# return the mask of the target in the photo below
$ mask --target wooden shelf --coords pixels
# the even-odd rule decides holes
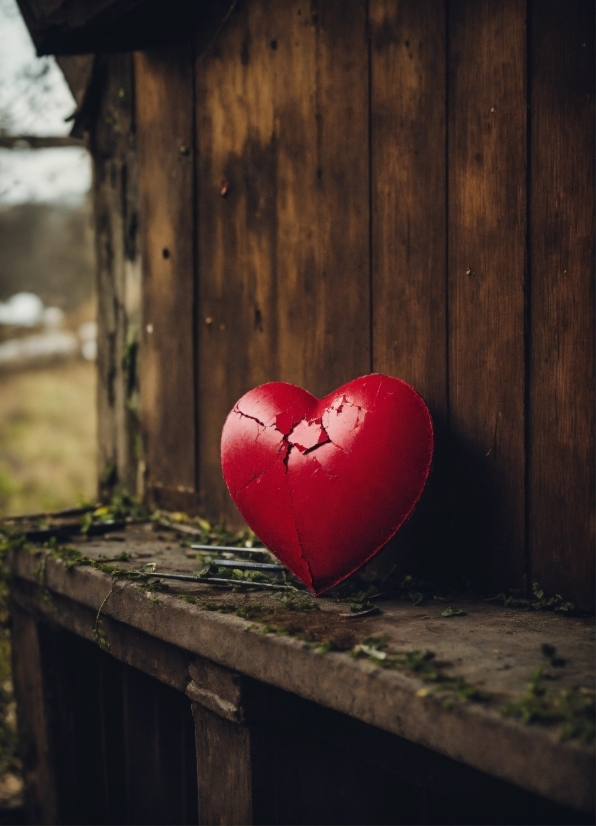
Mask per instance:
[[[278,595],[268,592],[232,592],[201,584],[171,583],[168,593],[140,589],[132,580],[116,578],[86,565],[67,570],[62,562],[48,555],[40,582],[40,559],[25,549],[13,554],[14,599],[21,608],[39,614],[84,637],[92,640],[97,610],[102,606],[102,627],[112,655],[183,691],[195,702],[188,666],[193,655],[345,714],[568,807],[590,812],[594,802],[594,751],[573,740],[562,741],[555,727],[525,724],[502,715],[502,707],[523,697],[534,670],[543,666],[548,691],[593,689],[594,631],[592,620],[516,609],[472,599],[450,600],[449,607],[466,611],[465,616],[442,617],[447,604],[436,600],[417,605],[395,600],[379,601],[380,614],[353,619],[345,615],[348,607],[329,598],[318,599],[319,611],[308,613],[285,609]],[[152,524],[128,528],[125,541],[114,542],[101,537],[76,544],[84,554],[96,559],[115,559],[124,549],[131,554],[131,562],[118,564],[125,568],[156,561],[159,570],[191,573],[200,563],[187,557],[174,536],[171,541],[156,538]],[[455,692],[435,691],[435,682],[423,680],[415,670],[383,668],[370,656],[352,657],[353,648],[369,636],[384,637],[388,654],[431,651],[441,678],[461,680],[489,695],[483,703],[460,699]],[[554,646],[562,662],[553,668],[543,652],[543,645]],[[203,704],[220,703],[219,693],[203,694]],[[236,616],[237,608],[261,616],[261,620]],[[291,633],[265,633],[267,622]],[[336,650],[321,653],[320,641],[329,641]],[[195,603],[179,598],[180,594],[197,598]],[[267,620],[267,608],[276,610]],[[228,713],[235,714],[233,702]]]

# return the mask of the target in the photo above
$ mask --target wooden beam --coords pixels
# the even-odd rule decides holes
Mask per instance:
[[[45,136],[25,135],[5,136],[0,136],[0,148],[20,150],[27,149],[43,149],[50,148],[75,147],[88,148],[88,143],[84,140],[79,138],[68,136]]]
[[[574,669],[558,669],[557,690],[579,684],[589,688],[593,666],[593,630],[591,621],[509,609],[479,600],[460,603],[468,615],[445,621],[441,616],[442,604],[422,608],[400,603],[383,603],[382,614],[356,621],[342,618],[332,600],[321,600],[320,620],[326,639],[349,640],[347,647],[370,634],[383,636],[398,650],[426,650],[430,633],[438,660],[449,661],[449,674],[481,686],[497,698],[495,704],[464,703],[452,710],[430,696],[424,701],[415,693],[427,685],[414,675],[377,667],[342,653],[318,654],[293,637],[264,634],[234,612],[248,602],[245,594],[225,595],[205,585],[193,586],[195,605],[170,594],[149,595],[127,583],[85,566],[67,572],[62,565],[49,557],[44,570],[50,595],[59,595],[97,610],[114,586],[101,614],[219,665],[336,710],[431,749],[467,765],[559,803],[589,812],[593,806],[594,751],[573,743],[562,742],[542,726],[528,726],[504,718],[497,712],[503,703],[520,699],[534,670],[547,664],[540,648],[545,639],[563,653]],[[25,579],[38,596],[39,609],[55,621],[61,615],[43,595],[38,576],[39,560],[25,550],[17,554],[12,570],[17,580]],[[151,557],[165,570],[192,570],[193,563],[176,550],[160,552],[160,543],[151,542]],[[96,541],[84,544],[85,554],[114,553],[111,543]],[[204,609],[213,599],[230,601],[228,614]],[[311,616],[288,612],[292,627],[307,631],[300,623]],[[128,543],[119,547],[142,554],[147,559],[146,544]],[[258,594],[259,604],[269,603],[273,613],[280,605],[275,598]],[[203,683],[204,689],[222,698],[215,684]]]

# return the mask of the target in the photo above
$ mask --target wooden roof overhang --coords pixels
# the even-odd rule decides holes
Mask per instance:
[[[187,35],[190,30],[203,32],[208,36],[217,30],[235,5],[235,0],[203,0],[190,4],[182,0],[65,0],[17,0],[19,7],[39,55],[67,55],[132,51],[150,48]]]

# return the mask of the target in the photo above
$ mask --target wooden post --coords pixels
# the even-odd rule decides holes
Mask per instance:
[[[58,803],[56,779],[54,775],[54,762],[51,758],[51,749],[48,720],[48,712],[43,675],[39,625],[33,616],[13,604],[11,608],[12,626],[12,649],[17,655],[13,656],[13,676],[15,692],[19,712],[18,719],[20,747],[26,793],[25,804],[28,823],[49,824],[58,822]]]
[[[244,722],[244,711],[242,703],[242,681],[239,675],[204,660],[198,660],[189,667],[192,679],[187,688],[187,696],[191,699],[195,726],[199,807],[199,823],[204,824],[253,824],[253,812],[251,742],[250,729]]]

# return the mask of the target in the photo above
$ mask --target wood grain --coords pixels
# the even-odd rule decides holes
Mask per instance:
[[[492,3],[487,0],[454,0],[449,9],[448,156],[449,225],[448,229],[449,397],[454,469],[454,556],[462,555],[466,572],[489,588],[523,588],[525,563],[524,340],[524,306],[526,207],[526,144],[525,3],[521,0]]]
[[[531,136],[530,309],[530,478],[529,496],[531,575],[546,592],[566,595],[587,609],[594,607],[594,428],[595,371],[594,350],[594,3],[577,0],[561,3],[543,0],[531,3],[530,64]]]
[[[40,638],[42,646],[42,674],[44,679],[48,712],[48,731],[52,749],[52,764],[55,775],[59,809],[56,823],[82,823],[89,818],[87,813],[92,812],[95,823],[109,823],[106,802],[105,752],[102,747],[102,716],[100,710],[100,664],[102,657],[96,646],[66,632],[55,625],[40,623]]]
[[[177,589],[155,595],[156,603],[143,592],[122,582],[113,591],[101,613],[121,625],[122,646],[113,653],[127,656],[137,635],[132,628],[262,683],[266,683],[345,714],[541,796],[579,810],[594,811],[594,751],[575,742],[561,742],[555,729],[504,719],[493,710],[523,697],[532,672],[549,664],[540,647],[546,639],[569,664],[558,669],[557,691],[593,685],[594,625],[589,618],[568,617],[565,621],[550,612],[526,611],[470,597],[449,603],[454,610],[461,607],[467,615],[451,620],[440,617],[444,606],[431,602],[422,609],[408,601],[385,601],[381,614],[356,621],[341,616],[342,607],[324,599],[318,616],[285,611],[294,632],[312,633],[315,623],[326,638],[345,648],[369,635],[384,636],[391,651],[424,650],[430,646],[451,677],[479,686],[495,697],[496,706],[464,702],[455,710],[431,699],[423,703],[416,692],[425,682],[390,669],[378,670],[339,651],[324,657],[291,637],[262,633],[234,612],[254,599],[275,611],[284,610],[274,596],[231,593],[226,596],[215,586],[191,585],[196,604],[176,598]],[[12,578],[27,586],[37,592],[37,610],[54,623],[61,621],[63,598],[97,610],[112,586],[111,576],[84,565],[68,571],[50,555],[46,565],[46,584],[55,602],[48,601],[39,582],[39,560],[26,549],[16,552],[11,563]],[[120,547],[136,558],[155,560],[161,571],[191,571],[195,564],[167,541],[153,542],[145,531],[131,526],[127,531],[129,539]],[[98,541],[81,544],[87,554],[109,558],[114,555],[113,542]],[[223,599],[230,613],[207,610],[211,601]],[[171,659],[157,667],[151,665],[152,673],[163,673]],[[137,663],[148,669],[148,659],[140,658]],[[111,625],[106,618],[106,632],[111,635]],[[152,650],[160,658],[160,645]],[[218,687],[207,681],[210,690]]]
[[[137,236],[138,220],[138,195],[137,162],[134,135],[134,88],[132,56],[125,54],[98,57],[95,62],[93,83],[97,98],[90,102],[90,147],[94,164],[93,188],[95,212],[95,236],[97,260],[98,335],[97,346],[98,391],[97,396],[100,493],[108,495],[116,484],[133,493],[138,491],[140,426],[138,412],[138,384],[137,363],[140,310],[140,256]]]
[[[58,822],[58,800],[55,769],[49,727],[49,722],[40,646],[39,627],[34,617],[22,610],[13,603],[11,607],[12,628],[11,637],[13,656],[13,676],[15,695],[19,710],[18,719],[19,749],[23,767],[23,778],[25,785],[25,807],[28,821],[32,823],[49,824]]]
[[[370,129],[372,232],[372,370],[401,378],[413,385],[423,396],[432,414],[436,441],[432,473],[427,490],[412,519],[375,563],[375,567],[397,564],[402,573],[438,576],[437,567],[445,553],[447,528],[447,355],[446,308],[446,99],[445,2],[390,2],[375,0],[368,5],[371,37],[370,79],[371,97]]]
[[[367,60],[365,3],[347,4],[335,0],[309,8],[300,3],[267,2],[241,5],[213,45],[197,62],[198,220],[200,312],[199,317],[200,476],[206,512],[215,519],[239,520],[220,477],[219,440],[225,417],[237,399],[251,387],[270,380],[283,380],[302,385],[319,396],[370,368],[369,331]]]
[[[447,409],[446,296],[445,35],[445,7],[432,1],[392,3],[387,0],[374,0],[370,4],[372,46],[371,61],[372,244],[373,344],[373,370],[403,378],[417,388],[435,415],[445,418]]]
[[[194,301],[193,204],[193,140],[192,69],[190,45],[174,47],[135,55],[135,77],[143,263],[143,323],[141,388],[147,484],[151,495],[159,504],[160,492],[186,495],[195,491],[195,434]]]
[[[127,812],[127,823],[167,824],[197,823],[195,771],[195,761],[193,745],[194,735],[190,704],[184,695],[127,665],[124,669],[123,707],[124,711],[124,741]]]
[[[77,55],[60,56],[55,59],[65,78],[78,109],[82,106],[93,75],[93,68],[96,56],[89,54]]]
[[[192,708],[195,722],[199,807],[199,823],[204,824],[228,826],[253,823],[252,782],[250,743],[250,732],[248,728],[224,719],[198,704],[193,704]]]

